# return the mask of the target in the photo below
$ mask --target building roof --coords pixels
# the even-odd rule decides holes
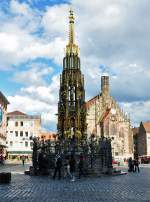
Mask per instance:
[[[143,127],[144,127],[146,132],[150,132],[150,122],[143,122],[142,125],[143,123]]]
[[[14,117],[20,119],[18,118],[22,118],[27,119],[25,118],[34,119],[40,119],[42,118],[38,115],[29,115],[24,113],[20,111],[16,111],[18,110],[11,112],[7,113],[7,117]]]
[[[11,104],[9,102],[2,92],[0,90],[0,97],[3,101],[4,102],[7,104]]]
[[[85,103],[85,107],[88,108],[95,103],[96,100],[98,99],[99,95],[98,95],[94,97]]]
[[[15,111],[7,113],[7,115],[17,115],[22,116],[26,116],[28,115],[20,111]]]
[[[39,139],[50,140],[56,140],[57,136],[56,133],[50,132],[46,132],[42,131],[39,136],[41,138]]]

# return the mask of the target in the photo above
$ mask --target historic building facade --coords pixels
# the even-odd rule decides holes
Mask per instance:
[[[7,99],[0,90],[0,155],[4,153],[4,148],[6,148],[6,120],[7,106],[9,103]]]
[[[41,120],[40,116],[30,115],[28,115],[19,111],[15,111],[13,112],[7,113],[7,147],[8,158],[11,159],[19,158],[23,155],[30,158],[32,154],[32,141],[30,137],[39,137],[41,129]]]
[[[84,138],[86,133],[86,110],[84,106],[85,102],[84,78],[84,77],[81,72],[80,66],[79,49],[75,42],[74,31],[74,19],[73,12],[74,11],[70,10],[69,23],[69,41],[67,46],[66,47],[66,54],[63,60],[63,71],[61,75],[60,76],[60,88],[59,93],[58,114],[58,123],[57,127],[59,136],[64,137],[72,136],[73,135],[78,138]]]
[[[101,93],[93,98],[87,102],[86,101],[87,117],[87,133],[90,138],[90,134],[94,134],[96,138],[97,137],[101,137],[102,135],[105,137],[110,137],[112,141],[111,140],[112,146],[112,154],[115,159],[121,159],[128,158],[133,156],[133,138],[132,131],[129,118],[125,115],[116,102],[111,96],[109,92],[109,75],[105,75],[101,77]]]
[[[134,158],[137,158],[139,156],[138,153],[138,137],[139,131],[139,127],[134,127],[133,129],[132,127],[133,137],[133,148],[134,154]]]
[[[139,128],[137,135],[137,146],[138,156],[150,156],[150,122],[141,122]]]
[[[47,141],[54,142],[57,140],[57,134],[52,132],[45,131],[41,131],[39,137],[40,141],[41,140]]]

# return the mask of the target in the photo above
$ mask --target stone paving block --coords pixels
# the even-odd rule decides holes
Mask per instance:
[[[150,167],[146,167],[142,168],[140,173],[130,173],[124,176],[105,177],[97,178],[83,178],[79,181],[77,178],[75,182],[71,182],[66,179],[58,180],[54,180],[49,177],[31,176],[20,174],[24,172],[24,168],[22,166],[13,168],[14,174],[12,174],[12,180],[10,184],[6,185],[0,185],[0,202],[104,202],[150,202]],[[9,168],[7,166],[6,172]]]

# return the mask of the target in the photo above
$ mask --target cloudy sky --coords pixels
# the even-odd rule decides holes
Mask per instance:
[[[59,86],[59,76],[62,70],[62,61],[64,54],[64,49],[68,39],[68,11],[71,6],[75,14],[75,27],[76,41],[80,47],[81,67],[85,77],[86,101],[100,92],[100,78],[103,72],[108,72],[110,76],[111,90],[111,94],[123,108],[125,112],[130,113],[130,117],[133,125],[137,125],[141,121],[145,121],[150,120],[150,56],[150,7],[149,0],[88,0],[41,0],[0,0],[0,89],[7,97],[10,103],[8,110],[19,110],[31,114],[41,114],[43,127],[53,131],[56,131],[56,118]]]

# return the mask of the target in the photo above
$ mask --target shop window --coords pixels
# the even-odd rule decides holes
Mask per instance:
[[[18,137],[18,131],[15,131],[15,136]]]

